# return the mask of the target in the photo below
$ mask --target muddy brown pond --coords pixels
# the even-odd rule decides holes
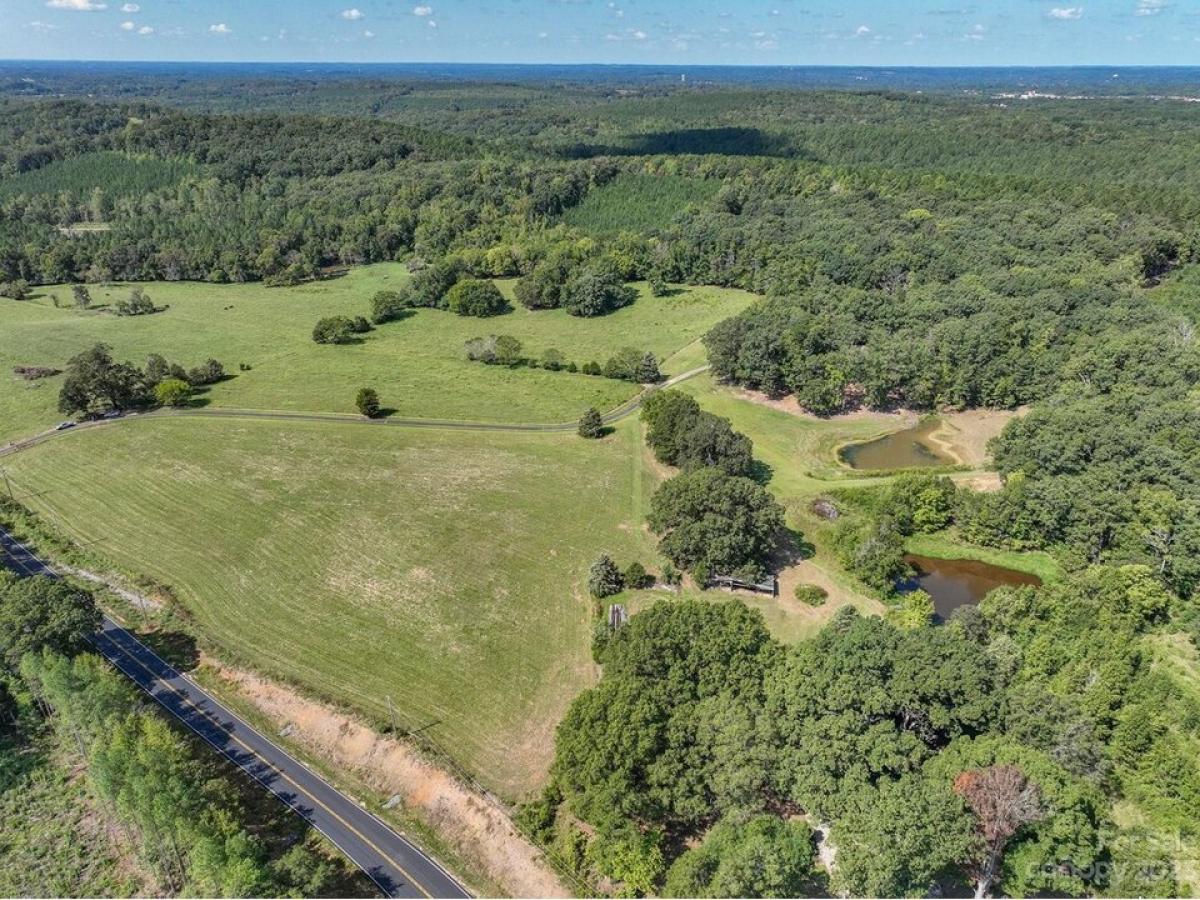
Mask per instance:
[[[840,459],[855,470],[884,470],[905,468],[932,467],[953,464],[954,460],[936,448],[930,437],[940,426],[940,420],[930,417],[915,426],[892,433],[871,441],[844,446],[839,452]]]
[[[903,558],[915,571],[915,576],[901,583],[898,588],[901,592],[922,589],[932,597],[938,621],[945,621],[956,608],[968,605],[977,605],[991,590],[1003,586],[1040,586],[1043,582],[1035,575],[974,560],[949,560],[908,554]]]

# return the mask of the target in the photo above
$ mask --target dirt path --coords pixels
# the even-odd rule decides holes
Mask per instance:
[[[383,736],[345,714],[303,697],[277,683],[247,672],[207,662],[216,674],[240,696],[267,717],[292,740],[335,767],[350,770],[381,795],[399,802],[418,816],[466,858],[474,860],[492,881],[513,897],[570,897],[571,893],[544,860],[541,852],[519,834],[501,809],[422,757],[419,753],[401,741]]]
[[[787,568],[779,573],[779,595],[777,601],[780,607],[797,619],[812,623],[816,627],[828,620],[842,605],[853,605],[865,614],[883,614],[886,608],[879,601],[849,589],[835,580],[826,570],[813,560],[807,559]],[[795,599],[795,588],[802,584],[810,584],[824,589],[828,596],[824,604],[814,607]]]

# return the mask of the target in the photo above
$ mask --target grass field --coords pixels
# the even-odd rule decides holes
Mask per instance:
[[[645,501],[652,487],[635,422],[626,422],[602,442],[572,436],[366,428],[325,423],[168,419],[143,419],[110,428],[69,434],[5,460],[20,499],[96,555],[171,586],[198,628],[223,654],[386,721],[389,694],[405,727],[420,729],[499,794],[517,798],[541,783],[553,752],[553,731],[571,698],[594,678],[590,647],[592,612],[585,585],[587,568],[602,550],[625,562],[654,560],[653,541],[642,528]]]
[[[70,305],[70,287],[42,288],[33,302],[0,301],[0,443],[43,430],[62,418],[55,411],[61,377],[26,382],[11,373],[18,364],[61,368],[70,356],[100,340],[113,346],[115,356],[143,365],[147,354],[157,352],[188,367],[215,356],[235,377],[213,387],[205,399],[213,406],[354,413],[354,394],[364,384],[377,388],[385,405],[403,416],[496,422],[559,422],[575,420],[589,405],[603,410],[618,406],[638,390],[630,384],[577,374],[484,366],[465,359],[462,343],[473,337],[500,332],[518,337],[531,357],[553,346],[578,363],[605,359],[624,345],[650,350],[664,359],[693,342],[717,322],[745,307],[753,296],[744,292],[714,288],[687,288],[665,298],[653,298],[642,285],[637,303],[603,318],[578,319],[557,310],[530,312],[519,306],[505,315],[484,321],[435,310],[420,310],[401,321],[380,326],[356,346],[319,346],[311,340],[312,325],[323,315],[368,313],[370,297],[378,290],[397,287],[409,276],[398,263],[355,269],[342,278],[290,288],[189,283],[154,283],[145,287],[156,304],[170,306],[164,313],[130,318],[52,306],[51,293]],[[127,295],[128,286],[92,287],[94,303],[110,303]],[[251,365],[251,372],[238,372],[239,363]]]

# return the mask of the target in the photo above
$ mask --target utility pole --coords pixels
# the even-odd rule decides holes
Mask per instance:
[[[15,502],[15,498],[11,483],[5,469],[0,468],[0,473],[3,477],[10,501]]]
[[[398,737],[398,729],[392,700],[389,693],[386,697],[392,729],[392,733],[394,737]]]

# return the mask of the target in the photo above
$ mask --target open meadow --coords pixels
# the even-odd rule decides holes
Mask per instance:
[[[377,327],[358,344],[339,346],[318,345],[311,340],[312,325],[323,316],[368,314],[373,293],[399,287],[409,276],[399,263],[351,269],[344,277],[287,288],[268,288],[258,284],[155,283],[143,285],[155,304],[169,308],[151,315],[124,318],[102,309],[74,310],[69,286],[39,288],[31,302],[0,301],[0,443],[44,430],[62,418],[55,410],[61,377],[25,381],[11,372],[16,365],[62,368],[68,358],[100,341],[112,346],[115,357],[143,365],[151,352],[188,367],[216,357],[233,377],[212,387],[202,399],[211,407],[352,413],[357,389],[374,386],[385,406],[406,417],[496,422],[540,423],[574,421],[589,405],[607,411],[632,397],[637,387],[611,379],[537,369],[488,366],[466,360],[462,344],[471,338],[494,333],[515,335],[528,355],[536,357],[548,348],[558,348],[569,362],[603,361],[624,345],[651,351],[664,360],[696,341],[709,327],[750,304],[753,294],[721,288],[681,288],[668,297],[653,298],[643,284],[636,303],[603,317],[580,319],[559,310],[529,311],[517,304],[508,314],[488,319],[464,318],[442,310],[418,309],[402,320]],[[111,304],[129,295],[130,285],[91,286],[94,304]],[[52,296],[57,295],[64,308],[54,308]],[[511,297],[511,282],[500,286]]]
[[[596,676],[590,655],[592,604],[585,586],[588,565],[601,552],[651,563],[654,543],[641,527],[648,490],[636,424],[626,422],[604,441],[583,441],[574,436],[367,428],[327,423],[146,419],[65,436],[5,460],[19,498],[71,538],[126,571],[143,574],[170,586],[200,632],[223,654],[386,722],[390,695],[403,728],[420,730],[504,797],[519,797],[541,784],[551,758],[554,728],[570,700]]]

